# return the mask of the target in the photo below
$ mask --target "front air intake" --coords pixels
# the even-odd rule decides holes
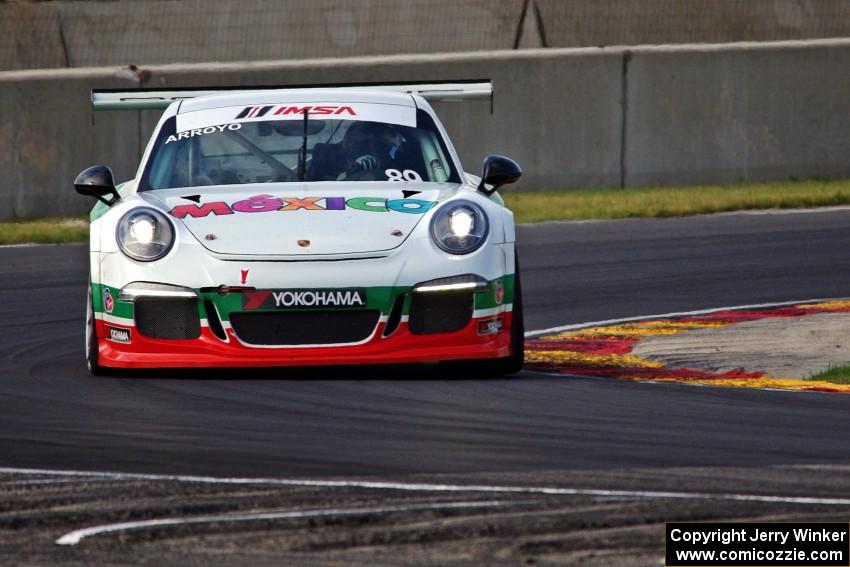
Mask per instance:
[[[201,333],[199,312],[197,300],[193,299],[148,298],[140,297],[134,302],[134,310],[136,326],[140,334],[149,338],[160,339],[197,339]]]
[[[204,306],[207,316],[207,321],[211,332],[218,338],[223,341],[227,341],[227,337],[217,311],[212,301],[206,300],[204,302]]]
[[[474,298],[473,293],[462,291],[449,291],[437,293],[416,293],[412,295],[408,324],[410,332],[414,334],[426,334],[454,332],[463,329],[469,322],[472,315]]]
[[[314,310],[308,311],[254,312],[236,312],[230,314],[230,322],[234,332],[240,340],[248,344],[266,346],[289,346],[357,343],[368,339],[373,333],[380,317],[380,312],[376,310]]]

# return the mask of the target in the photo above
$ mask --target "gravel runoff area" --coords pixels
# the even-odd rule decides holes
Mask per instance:
[[[696,329],[682,334],[650,336],[637,343],[631,352],[637,356],[663,361],[669,366],[693,368],[710,372],[726,372],[740,369],[759,372],[778,378],[807,378],[830,367],[850,363],[850,313],[825,313],[793,318],[773,318],[744,322],[717,328]]]
[[[112,476],[94,474],[75,476],[30,471],[0,472],[0,556],[17,565],[179,565],[208,567],[222,565],[528,565],[656,566],[663,564],[664,521],[725,521],[733,519],[757,521],[845,521],[850,510],[850,466],[761,467],[755,475],[752,468],[675,468],[608,471],[572,471],[464,476],[424,476],[406,480],[406,488],[285,484],[258,480],[242,483],[203,478],[146,478],[142,475]],[[470,490],[443,491],[433,486],[466,485]]]

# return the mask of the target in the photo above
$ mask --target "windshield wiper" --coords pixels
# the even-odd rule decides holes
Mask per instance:
[[[307,148],[308,126],[309,106],[304,111],[303,131],[302,146],[299,152],[298,158],[297,173],[298,181],[303,182],[304,180],[306,169]]]

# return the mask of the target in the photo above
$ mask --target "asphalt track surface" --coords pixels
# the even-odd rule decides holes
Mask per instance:
[[[246,477],[408,479],[424,477],[532,482],[545,473],[547,480],[579,478],[605,487],[607,477],[619,487],[687,487],[687,480],[659,482],[637,474],[630,482],[627,470],[691,467],[717,491],[740,488],[741,474],[725,485],[704,467],[762,467],[778,465],[850,464],[850,396],[664,385],[524,372],[511,378],[484,380],[448,377],[433,367],[347,368],[320,370],[160,372],[104,377],[89,377],[82,356],[87,250],[81,245],[0,248],[0,328],[0,466]],[[676,219],[546,224],[519,228],[527,329],[582,322],[733,305],[850,296],[850,210],[828,212],[719,215]],[[847,486],[809,485],[805,490],[847,492]],[[775,484],[777,491],[794,495],[793,486]]]
[[[850,397],[635,384],[608,380],[551,377],[530,373],[499,380],[443,380],[432,368],[346,368],[328,372],[313,371],[156,373],[117,378],[89,377],[82,362],[83,320],[87,255],[83,245],[0,248],[0,322],[3,338],[0,356],[0,453],[6,466],[232,475],[366,475],[649,466],[756,465],[847,461]],[[547,224],[519,229],[528,330],[578,322],[730,305],[850,295],[850,210],[807,214],[727,215],[661,220]]]

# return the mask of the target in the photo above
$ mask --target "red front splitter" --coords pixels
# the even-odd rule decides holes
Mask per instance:
[[[107,323],[111,327],[131,329],[131,344],[118,343],[102,338],[106,335],[105,322],[97,320],[97,334],[99,338],[99,363],[103,367],[137,369],[145,368],[262,367],[349,365],[358,364],[395,364],[449,360],[500,358],[510,355],[511,312],[499,315],[503,322],[502,329],[498,333],[478,335],[478,322],[493,318],[472,319],[466,327],[456,332],[425,335],[413,335],[405,323],[401,323],[396,331],[387,337],[383,337],[384,323],[380,323],[372,337],[361,345],[272,348],[243,345],[234,335],[232,329],[228,329],[228,341],[223,341],[215,336],[208,327],[203,327],[199,339],[175,340],[152,339],[141,335],[135,327]]]

